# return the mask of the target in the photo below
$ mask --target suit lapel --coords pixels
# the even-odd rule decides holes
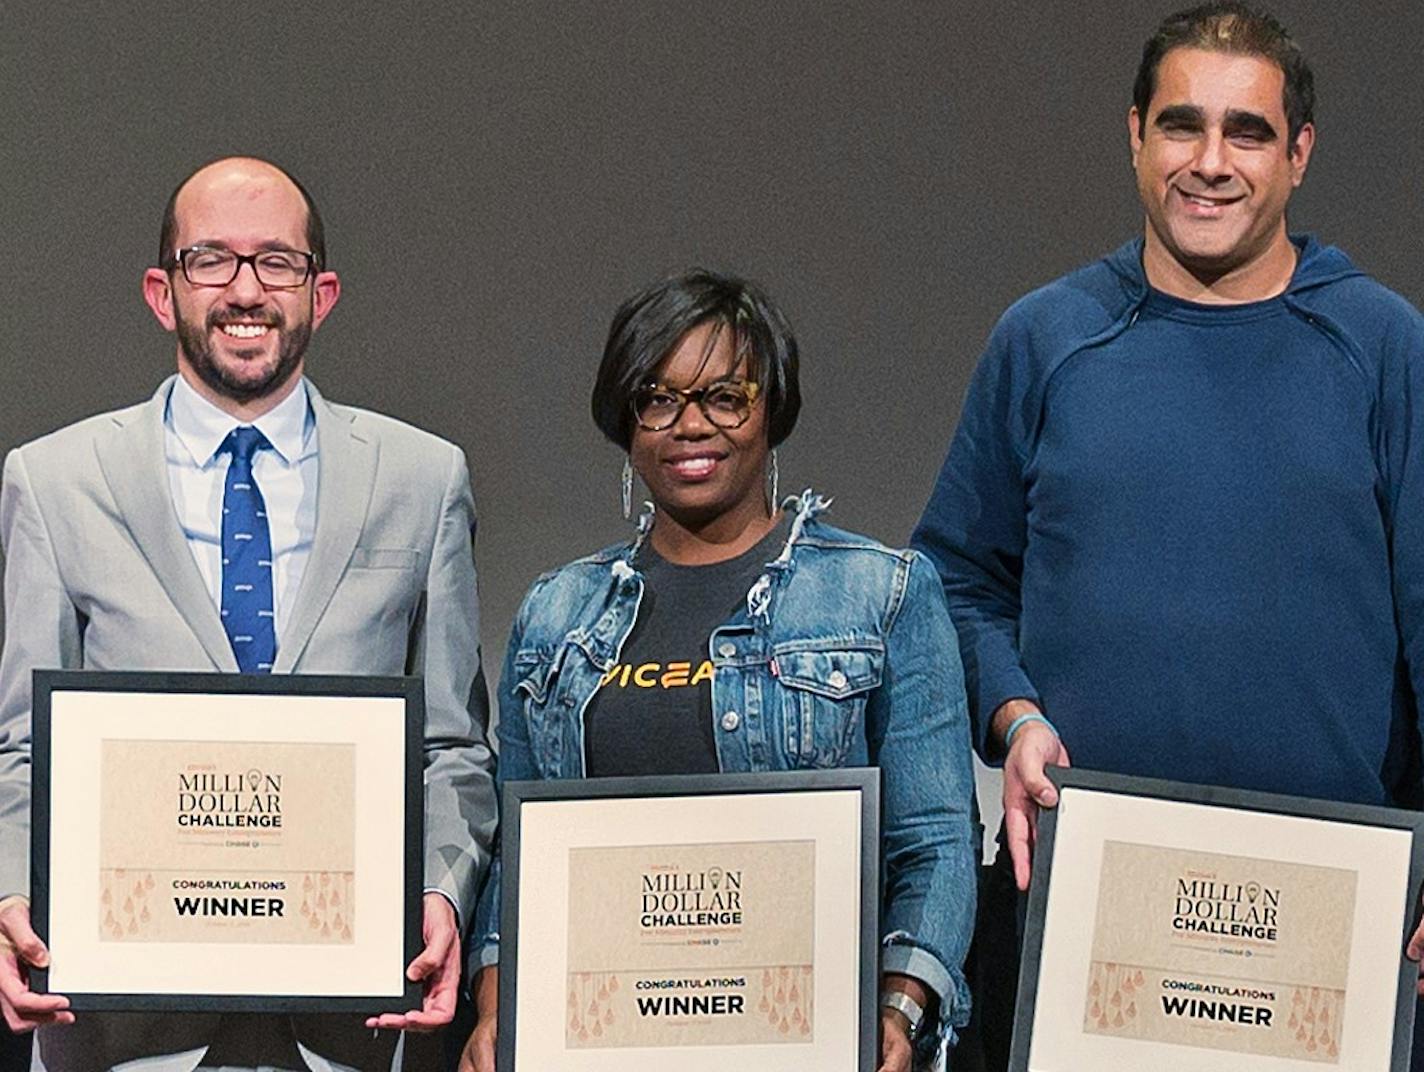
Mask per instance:
[[[147,404],[120,417],[95,440],[98,462],[125,523],[163,588],[219,670],[236,671],[237,666],[218,612],[177,520],[170,491],[163,440],[163,416],[173,381],[170,377]]]
[[[362,434],[351,415],[334,410],[308,381],[309,396],[316,419],[319,459],[316,523],[312,549],[292,610],[279,638],[274,672],[290,672],[297,663],[347,567],[362,530],[374,484],[378,454],[377,441]]]

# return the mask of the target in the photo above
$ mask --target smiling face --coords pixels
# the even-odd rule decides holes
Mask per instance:
[[[1180,47],[1165,54],[1144,122],[1135,107],[1129,115],[1133,164],[1147,219],[1145,262],[1152,285],[1183,297],[1200,296],[1198,290],[1232,276],[1232,300],[1255,300],[1284,289],[1295,261],[1286,230],[1285,211],[1289,198],[1303,178],[1314,139],[1314,128],[1306,124],[1290,146],[1283,98],[1284,76],[1279,66],[1263,57]]]
[[[248,263],[227,286],[198,286],[187,281],[181,268],[148,270],[144,282],[145,297],[160,323],[178,334],[178,371],[203,395],[224,409],[268,410],[295,387],[311,332],[326,318],[340,293],[339,281],[333,272],[317,272],[298,288],[264,288]],[[223,160],[198,172],[182,189],[175,204],[176,230],[174,254],[181,249],[199,246],[248,254],[264,250],[308,250],[306,235],[307,208],[301,193],[278,169],[257,160]]]
[[[632,463],[649,490],[657,509],[685,530],[718,529],[722,543],[758,526],[764,530],[768,514],[764,489],[769,451],[765,401],[757,398],[746,421],[737,428],[721,428],[709,421],[696,402],[688,403],[672,426],[656,432],[634,425],[630,449]],[[686,333],[656,371],[655,381],[662,385],[688,391],[722,381],[749,377],[746,359],[737,357],[734,332],[716,321],[701,323]]]

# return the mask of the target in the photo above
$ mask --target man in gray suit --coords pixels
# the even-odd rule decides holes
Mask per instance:
[[[321,219],[308,193],[281,169],[260,160],[229,157],[201,168],[176,190],[165,216],[159,266],[144,273],[143,296],[164,329],[177,333],[177,371],[149,401],[77,423],[17,449],[6,458],[0,506],[6,628],[0,678],[0,1005],[12,1030],[40,1028],[37,1051],[50,1069],[185,1070],[229,1066],[329,1070],[391,1068],[397,1033],[371,1028],[432,1029],[451,1019],[460,967],[458,922],[469,918],[496,824],[472,555],[473,501],[461,450],[394,419],[325,401],[303,375],[305,346],[339,299],[340,279],[325,267]],[[425,984],[424,1007],[411,1013],[348,1017],[73,1015],[64,997],[31,993],[25,971],[47,963],[48,952],[31,928],[27,899],[32,668],[420,675],[426,683],[424,948],[407,973]],[[257,522],[254,532],[235,533],[224,520],[236,511]],[[282,963],[273,957],[273,990],[281,991]]]

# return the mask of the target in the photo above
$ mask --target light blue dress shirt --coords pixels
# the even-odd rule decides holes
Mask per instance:
[[[273,409],[250,424],[264,434],[273,447],[256,452],[252,473],[266,504],[273,556],[274,625],[279,647],[285,619],[293,605],[311,551],[316,521],[319,460],[316,424],[304,379]],[[221,530],[224,483],[231,456],[218,450],[232,429],[241,423],[198,394],[181,376],[175,380],[165,414],[165,456],[172,498],[180,527],[216,606],[220,606],[222,571]]]

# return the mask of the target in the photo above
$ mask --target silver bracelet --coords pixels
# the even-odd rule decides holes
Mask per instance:
[[[925,1009],[911,995],[899,990],[884,990],[880,995],[880,1007],[897,1011],[906,1017],[910,1026],[909,1035],[912,1040],[917,1037],[925,1016]]]

